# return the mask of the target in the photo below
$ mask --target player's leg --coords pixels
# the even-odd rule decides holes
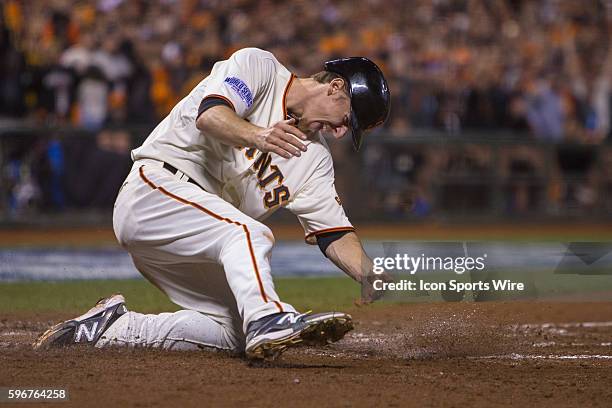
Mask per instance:
[[[244,214],[217,196],[206,192],[195,185],[177,179],[160,166],[147,165],[137,168],[137,175],[132,174],[131,186],[126,186],[118,198],[114,219],[115,231],[119,240],[133,256],[146,261],[148,265],[167,265],[166,272],[160,274],[162,280],[174,271],[175,264],[197,265],[212,261],[223,265],[227,283],[233,296],[228,302],[235,304],[242,321],[244,333],[248,332],[246,348],[247,355],[253,357],[274,357],[289,346],[303,342],[323,343],[339,339],[352,328],[351,317],[345,314],[332,312],[314,315],[298,315],[291,305],[280,302],[274,288],[270,271],[270,256],[274,240],[271,232],[267,227]],[[194,276],[191,272],[188,281],[176,285],[182,293],[190,291]],[[190,309],[200,310],[197,305],[188,305]],[[165,292],[170,285],[160,285]],[[210,311],[201,310],[210,317]],[[208,304],[200,302],[206,309]]]
[[[117,346],[160,348],[177,350],[204,349],[213,349],[239,352],[243,352],[245,342],[240,318],[231,291],[228,286],[223,269],[218,265],[210,263],[194,264],[177,264],[167,263],[162,260],[152,261],[132,255],[134,263],[141,274],[168,296],[171,301],[185,309],[173,313],[149,314],[129,312],[109,328],[96,345],[100,347]]]
[[[130,311],[122,316],[105,331],[95,345],[99,348],[110,347],[125,347],[160,348],[170,350],[218,350],[238,353],[242,351],[242,347],[229,336],[225,327],[202,313],[190,310],[181,310],[173,313],[145,314]]]
[[[134,257],[134,264],[146,278],[168,295],[173,302],[189,310],[181,310],[173,313],[145,314],[127,310],[123,296],[113,295],[100,301],[91,309],[83,315],[55,325],[37,339],[34,348],[46,348],[56,346],[68,346],[74,344],[90,344],[99,347],[119,346],[184,350],[204,349],[229,351],[238,353],[244,350],[245,341],[242,329],[242,321],[238,313],[222,267],[215,264],[192,265],[168,264],[162,265],[150,264],[143,260]]]
[[[131,254],[138,269],[176,303],[187,309],[204,314],[207,329],[204,334],[196,328],[199,316],[192,313],[183,313],[155,316],[129,313],[110,326],[100,346],[115,344],[135,344],[144,332],[145,341],[140,344],[150,346],[161,343],[163,347],[179,347],[176,339],[182,339],[181,348],[199,344],[208,344],[220,348],[236,348],[248,331],[246,353],[253,357],[275,356],[287,347],[302,342],[320,342],[335,341],[352,328],[350,316],[340,313],[328,313],[313,315],[297,315],[293,306],[279,301],[271,278],[269,259],[274,240],[270,230],[215,195],[209,194],[193,184],[178,180],[169,172],[158,166],[135,167],[128,177],[117,199],[113,220],[115,232],[119,241]],[[223,273],[212,273],[201,268],[212,263],[223,265]],[[236,323],[243,325],[235,331]]]
[[[214,262],[223,265],[226,279],[233,295],[245,329],[250,322],[271,314],[282,312],[296,312],[292,306],[281,302],[275,290],[270,271],[270,256],[274,241],[270,229],[239,211],[235,207],[213,194],[208,193],[193,184],[178,180],[167,170],[155,165],[148,165],[136,169],[128,179],[128,183],[118,198],[114,218],[115,231],[119,240],[131,254],[152,264],[195,264]]]
[[[40,336],[32,346],[37,349],[80,344],[87,344],[102,347],[120,346],[150,348],[159,348],[175,350],[190,350],[203,349],[241,352],[244,348],[244,340],[232,334],[241,332],[240,324],[237,325],[239,331],[232,331],[232,325],[225,325],[202,313],[191,310],[183,310],[172,313],[150,314],[146,315],[127,310],[123,295],[115,294],[101,300],[91,309],[82,315],[55,325]]]

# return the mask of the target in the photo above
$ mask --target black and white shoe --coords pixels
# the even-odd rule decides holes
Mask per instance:
[[[100,299],[93,308],[79,317],[56,324],[41,335],[33,344],[33,349],[43,349],[55,347],[65,347],[77,344],[85,344],[94,345],[111,324],[128,311],[125,305],[125,298],[120,294],[115,294],[106,298]]]
[[[301,314],[286,312],[267,316],[249,324],[247,335],[245,352],[247,357],[253,359],[275,359],[289,347],[302,344],[309,345],[325,345],[340,340],[349,331],[353,329],[352,319],[350,315],[339,312],[332,312],[312,314],[307,313]]]

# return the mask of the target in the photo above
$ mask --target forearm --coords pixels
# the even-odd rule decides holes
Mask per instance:
[[[250,147],[255,147],[256,138],[257,132],[263,129],[250,123],[238,116],[233,110],[226,106],[214,106],[201,114],[196,121],[196,127],[208,136],[215,138],[225,144],[233,146]]]
[[[226,106],[219,105],[212,107],[201,113],[196,122],[196,126],[205,136],[215,138],[226,145],[255,148],[262,152],[272,152],[286,158],[301,155],[301,151],[307,151],[306,146],[302,143],[308,137],[294,126],[295,120],[291,119],[278,122],[267,128],[256,126],[238,116],[233,110]]]
[[[358,237],[354,232],[350,232],[330,244],[326,250],[327,257],[337,266],[352,278],[358,282],[362,282],[362,277],[367,276],[372,269],[373,264],[371,259],[366,254]]]

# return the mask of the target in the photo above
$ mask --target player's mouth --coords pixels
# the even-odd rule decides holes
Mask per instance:
[[[327,121],[308,121],[290,112],[288,115],[296,121],[294,125],[310,138],[319,132],[325,137],[328,137],[338,139],[342,138],[348,131],[348,126],[344,125],[336,126]]]

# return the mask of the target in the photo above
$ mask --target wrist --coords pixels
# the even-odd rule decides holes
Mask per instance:
[[[265,138],[262,132],[265,129],[252,125],[250,132],[247,133],[246,142],[246,147],[252,148],[256,148],[261,151],[261,144]]]

